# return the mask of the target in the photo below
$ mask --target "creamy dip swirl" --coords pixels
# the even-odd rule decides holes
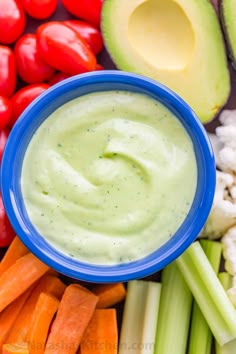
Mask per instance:
[[[191,206],[195,193],[197,177],[196,161],[192,143],[184,128],[173,114],[160,103],[146,95],[124,91],[108,91],[84,95],[65,104],[48,117],[35,133],[28,146],[23,163],[21,179],[21,185],[25,206],[30,219],[41,235],[50,243],[63,252],[82,261],[97,264],[116,264],[136,260],[145,256],[157,249],[173,235],[185,218]]]

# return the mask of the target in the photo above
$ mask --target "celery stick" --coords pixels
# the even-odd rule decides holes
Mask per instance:
[[[235,308],[236,308],[236,286],[234,285],[229,289],[228,288],[227,293],[231,301]]]
[[[122,323],[119,350],[119,354],[142,354],[153,354],[156,328],[158,316],[159,304],[161,289],[161,284],[157,283],[138,280],[140,281],[133,281],[128,283],[128,287]]]
[[[222,346],[220,346],[216,341],[216,354],[235,354],[236,352],[236,340],[234,340],[230,342]],[[228,290],[232,285],[232,277],[229,273],[225,272],[223,272],[218,274],[218,278],[219,278],[225,290]]]
[[[222,346],[220,346],[216,341],[216,354],[236,354],[236,340],[233,340],[229,342]]]
[[[207,240],[201,240],[200,243],[211,265],[215,273],[218,274],[219,269],[220,265],[221,258],[222,252],[222,245],[220,242]]]
[[[192,315],[190,337],[189,342],[189,354],[210,354],[211,352],[212,338],[212,334],[210,329],[205,319],[195,300],[194,302],[193,311]],[[220,264],[222,250],[222,246],[220,242],[211,241],[207,240],[200,241],[201,245],[215,272],[218,273]]]
[[[154,354],[154,347],[156,331],[158,321],[159,307],[160,300],[161,294],[161,284],[156,283],[148,281],[147,284],[147,293],[145,310],[144,317],[142,333],[141,342],[143,345],[140,351],[140,354]]]
[[[227,290],[231,288],[233,283],[233,278],[229,273],[225,272],[220,272],[219,274],[218,272],[218,277],[221,283],[225,290]]]
[[[236,338],[236,312],[225,291],[209,262],[199,242],[194,242],[176,261],[176,262],[197,303],[203,314],[216,340],[222,345]]]
[[[141,325],[144,319],[144,305],[146,296],[146,292],[147,288],[145,282],[141,281],[133,281],[128,283],[127,293],[124,310],[123,319],[122,321],[121,332],[119,350],[119,354],[124,354],[128,351],[133,354],[137,351],[133,348],[137,343],[140,344],[141,330]]]
[[[176,263],[172,263],[163,270],[162,279],[162,286],[159,316],[157,326],[157,331],[155,345],[155,354],[185,354],[186,352],[187,341],[191,310],[192,300],[192,295],[177,267]]]

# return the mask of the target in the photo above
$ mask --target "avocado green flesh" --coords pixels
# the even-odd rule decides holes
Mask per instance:
[[[219,24],[215,11],[209,1],[203,0],[136,0],[129,1],[124,0],[105,0],[103,5],[101,26],[106,47],[116,65],[120,69],[145,75],[154,79],[164,84],[180,95],[195,111],[203,123],[210,121],[217,113],[227,100],[230,90],[230,83],[224,46]]]
[[[225,35],[230,51],[231,57],[235,65],[236,65],[236,1],[234,0],[222,0],[221,5],[221,16]]]
[[[132,261],[143,257],[157,249],[171,237],[182,223],[191,206],[195,193],[197,177],[196,159],[192,143],[184,128],[173,114],[159,102],[145,95],[123,91],[110,91],[86,95],[71,101],[56,110],[37,130],[30,142],[24,158],[21,179],[21,187],[26,210],[34,226],[47,241],[63,252],[82,261],[98,264],[116,264]]]

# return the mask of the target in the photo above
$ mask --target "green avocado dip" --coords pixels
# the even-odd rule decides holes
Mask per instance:
[[[127,91],[108,91],[84,95],[65,104],[50,115],[37,130],[29,143],[23,163],[21,179],[22,192],[26,210],[31,221],[42,236],[57,249],[82,261],[97,264],[117,264],[133,261],[144,257],[157,249],[171,238],[184,220],[190,209],[195,194],[197,179],[196,159],[192,143],[185,129],[174,115],[162,104],[146,95]]]

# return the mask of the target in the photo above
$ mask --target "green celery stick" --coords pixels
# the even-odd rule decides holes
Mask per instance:
[[[233,340],[229,342],[222,346],[220,346],[216,341],[216,354],[236,354],[236,340]]]
[[[161,289],[161,284],[147,281],[137,280],[139,281],[133,281],[128,283],[127,293],[121,329],[121,333],[119,347],[119,354],[153,354],[156,329],[157,324]]]
[[[160,305],[159,316],[157,325],[157,329],[155,345],[155,354],[185,354],[186,350],[192,303],[192,296],[175,262],[164,268],[162,275],[162,287]]]
[[[119,354],[124,354],[128,351],[132,354],[134,354],[136,349],[131,347],[141,343],[140,336],[141,338],[141,325],[144,320],[144,307],[147,290],[146,285],[144,281],[133,281],[128,283],[127,293],[126,298],[123,317],[122,322],[120,339],[119,350]]]
[[[218,277],[221,283],[225,290],[227,290],[231,288],[233,284],[233,277],[227,272],[220,272],[219,274],[218,272]]]
[[[212,334],[210,329],[205,319],[196,302],[194,301],[192,317],[191,323],[191,327],[189,343],[189,354],[210,354],[211,352],[212,338]],[[200,242],[203,249],[207,257],[215,272],[218,273],[221,259],[222,247],[221,243],[213,241],[205,240],[201,240]]]
[[[220,346],[216,341],[216,354],[235,354],[236,352],[236,340],[234,340],[230,342],[222,346]],[[227,290],[232,287],[232,277],[229,273],[225,272],[223,272],[218,274],[218,277],[225,290]]]
[[[216,275],[199,242],[194,242],[176,261],[177,264],[196,301],[204,316],[214,336],[220,345],[222,345],[236,338],[236,312],[224,289]]]
[[[141,349],[140,354],[154,354],[154,347],[156,331],[158,320],[159,308],[161,293],[161,284],[156,283],[148,281],[147,284],[147,291],[145,311],[142,331],[141,342],[143,345]]]

